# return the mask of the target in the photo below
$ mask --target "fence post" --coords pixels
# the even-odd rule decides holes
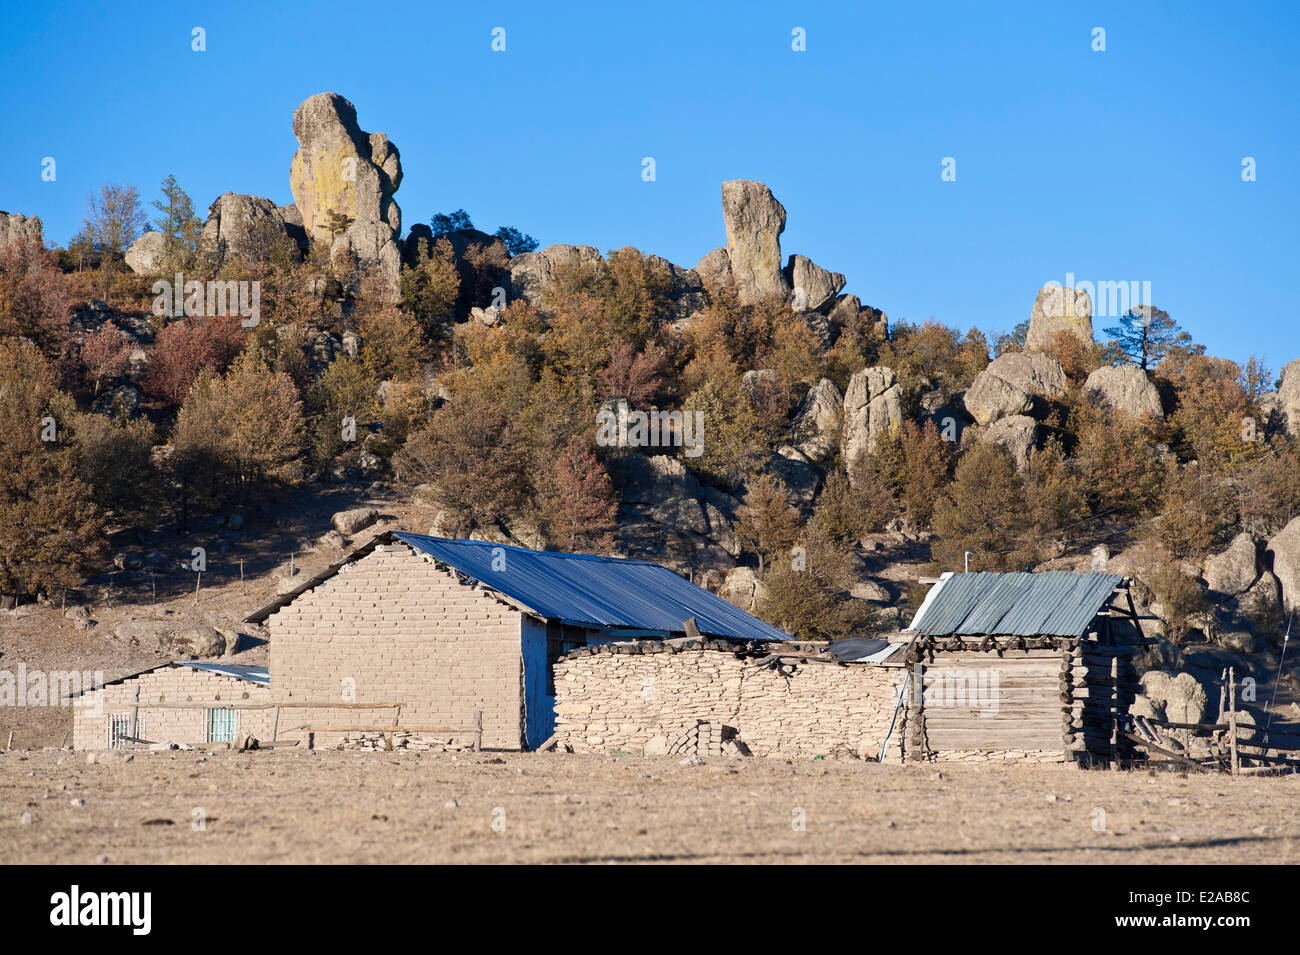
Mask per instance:
[[[1240,774],[1240,762],[1237,742],[1237,716],[1235,704],[1235,669],[1230,667],[1228,673],[1228,725],[1231,767],[1231,772],[1234,777]]]

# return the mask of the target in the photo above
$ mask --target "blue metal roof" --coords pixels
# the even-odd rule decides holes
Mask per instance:
[[[174,665],[188,666],[195,669],[243,680],[261,685],[269,685],[269,672],[267,667],[248,665],[224,664],[183,660],[173,661]]]
[[[1121,582],[1123,576],[1091,572],[1083,573],[1053,571],[1037,573],[977,573],[945,574],[929,593],[908,629],[929,635],[956,635],[1081,636]]]
[[[541,616],[577,625],[681,634],[683,622],[693,616],[702,635],[761,641],[786,641],[793,638],[659,564],[647,561],[580,554],[538,551],[481,541],[456,540],[398,532],[392,537],[493,589]]]

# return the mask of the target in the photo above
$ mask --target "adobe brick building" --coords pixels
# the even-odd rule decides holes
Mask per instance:
[[[260,739],[269,739],[273,733],[274,713],[266,668],[188,661],[168,662],[106,682],[101,688],[84,691],[73,699],[73,747],[79,750],[99,750],[129,746],[132,740],[187,743],[234,742],[242,732]]]
[[[483,748],[518,749],[538,746],[555,732],[554,664],[566,653],[580,647],[641,638],[668,638],[682,635],[690,618],[703,636],[742,641],[785,641],[789,636],[657,564],[647,561],[534,551],[490,543],[397,533],[383,534],[246,619],[266,626],[270,644],[270,680],[274,700],[296,706],[277,728],[280,740],[311,735],[314,746],[336,745],[348,732],[399,726],[419,730],[470,728],[481,712]],[[347,703],[349,707],[301,707],[305,703]]]

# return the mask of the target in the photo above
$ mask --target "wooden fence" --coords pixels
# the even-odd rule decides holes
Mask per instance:
[[[1148,762],[1170,762],[1198,772],[1225,772],[1235,776],[1300,771],[1300,735],[1277,732],[1242,720],[1242,713],[1236,706],[1236,684],[1234,668],[1226,668],[1220,680],[1219,717],[1214,723],[1187,723],[1135,716],[1131,729],[1122,734],[1148,752]],[[1201,742],[1202,755],[1192,756],[1193,738]]]

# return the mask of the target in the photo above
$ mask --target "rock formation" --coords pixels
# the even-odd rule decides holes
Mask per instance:
[[[1158,389],[1142,369],[1134,365],[1104,366],[1096,369],[1086,379],[1083,390],[1085,397],[1111,412],[1120,412],[1133,417],[1152,416],[1158,418],[1163,417],[1163,408]]]
[[[359,128],[354,104],[334,93],[320,93],[306,99],[294,113],[293,128],[299,147],[290,165],[291,189],[309,241],[328,247],[332,260],[351,252],[362,267],[376,266],[394,291],[400,279],[401,251],[399,245],[402,213],[393,198],[403,175],[398,150],[383,133],[366,133]]]
[[[1283,607],[1289,613],[1300,607],[1300,517],[1292,519],[1284,528],[1267,543],[1267,549],[1272,555],[1272,570],[1281,586]]]
[[[832,456],[836,449],[843,416],[844,400],[837,386],[832,381],[823,378],[808,391],[795,416],[792,426],[792,433],[797,442],[795,447],[812,461],[822,463]]]
[[[1259,575],[1256,543],[1249,533],[1244,532],[1237,535],[1225,551],[1210,557],[1206,560],[1203,577],[1209,590],[1221,595],[1231,597],[1247,591],[1256,581]]]
[[[1039,439],[1039,425],[1035,419],[1026,415],[1014,415],[996,420],[982,435],[983,439],[1000,445],[1010,454],[1018,470],[1022,472],[1028,467],[1030,451],[1037,447]]]
[[[1287,363],[1282,372],[1281,383],[1277,393],[1277,404],[1285,419],[1285,424],[1288,435],[1293,436],[1300,434],[1300,358]]]
[[[1038,413],[1042,399],[1051,399],[1064,394],[1067,384],[1066,375],[1058,362],[1044,355],[1010,352],[1000,356],[988,365],[975,379],[963,398],[966,409],[978,424],[988,425],[1000,418],[1015,415]]]
[[[26,238],[39,244],[43,244],[43,227],[41,219],[37,217],[30,217],[15,213],[7,213],[0,210],[0,249],[20,238]]]
[[[782,272],[780,238],[786,223],[786,211],[764,183],[745,180],[732,180],[722,183],[722,200],[727,239],[726,250],[731,278],[737,288],[742,304],[752,304],[770,297],[785,297],[790,291]]]
[[[561,268],[592,266],[604,259],[595,247],[566,244],[555,244],[544,249],[522,254],[510,260],[510,294],[512,299],[521,297],[545,314],[553,288],[556,271]]]
[[[902,423],[901,389],[892,370],[884,365],[860,370],[851,377],[844,399],[842,446],[843,460],[852,480],[855,462],[863,452],[873,453],[879,436]]]
[[[220,262],[232,257],[244,257],[254,260],[264,260],[269,250],[268,245],[282,236],[288,237],[299,250],[305,246],[306,236],[301,224],[301,218],[294,205],[279,207],[270,198],[226,192],[209,206],[208,217],[200,233],[199,248]]]
[[[1063,331],[1072,334],[1088,345],[1092,343],[1092,303],[1088,293],[1065,287],[1058,284],[1049,284],[1042,287],[1035,298],[1024,348],[1026,352],[1042,352],[1051,345],[1057,333]]]
[[[124,256],[125,263],[133,272],[143,275],[158,275],[164,264],[166,253],[166,240],[162,233],[155,231],[147,231],[132,243]]]
[[[817,312],[832,302],[845,285],[845,275],[834,273],[820,267],[802,255],[795,254],[790,256],[789,261],[782,273],[785,283],[790,287],[795,305],[803,311]]]

